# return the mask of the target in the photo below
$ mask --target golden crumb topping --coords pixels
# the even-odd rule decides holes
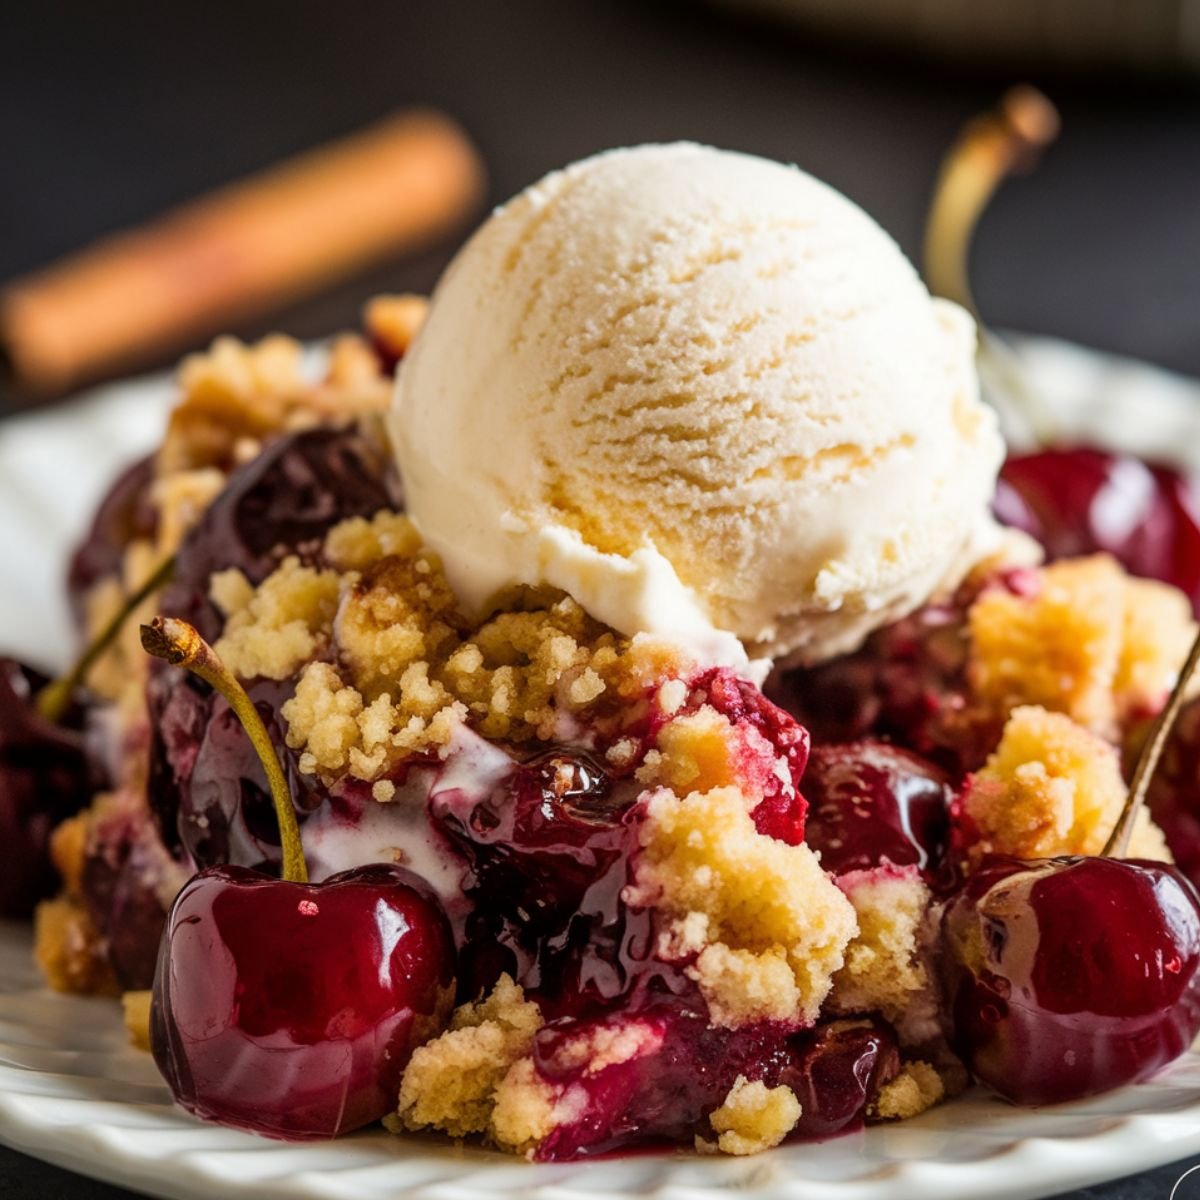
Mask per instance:
[[[530,1053],[534,1035],[543,1023],[539,1009],[508,976],[502,976],[489,996],[480,1002],[463,1005],[454,1012],[449,1030],[415,1050],[402,1078],[397,1112],[385,1122],[394,1131],[436,1128],[457,1137],[490,1129],[497,1091],[512,1066]]]
[[[920,930],[931,898],[929,889],[915,870],[910,873],[851,872],[837,880],[854,907],[859,930],[846,949],[844,966],[835,974],[829,1007],[834,1013],[857,1014],[878,1011],[894,1024],[910,1011],[918,999],[932,993],[934,984],[920,950]]]
[[[650,796],[639,835],[642,850],[627,898],[629,904],[659,907],[668,920],[662,948],[666,957],[699,954],[689,972],[696,980],[716,1023],[733,1027],[762,1019],[814,1021],[856,929],[854,910],[805,845],[793,846],[758,833],[747,809],[747,798],[736,788],[724,787],[680,797],[664,788]]]
[[[151,1051],[150,1015],[153,993],[151,989],[124,992],[121,997],[123,1018],[123,1022],[132,1045],[141,1050]]]
[[[1102,849],[1122,809],[1126,793],[1116,750],[1107,742],[1063,715],[1033,705],[1014,708],[999,744],[982,769],[971,776],[962,796],[963,812],[974,827],[975,840],[968,851],[975,860],[990,852],[1030,859],[1069,854],[1097,854]],[[1162,860],[1168,857],[1162,837],[1143,810],[1143,821],[1135,832],[1133,854]]]
[[[257,449],[264,437],[287,429],[385,411],[390,401],[391,382],[364,339],[350,335],[334,340],[324,378],[313,378],[306,368],[303,347],[293,339],[274,334],[251,346],[230,337],[219,337],[206,352],[185,357],[177,373],[181,399],[172,413],[156,463],[159,476],[208,467],[227,469]]]
[[[1111,739],[1129,717],[1159,708],[1176,677],[1194,634],[1187,598],[1168,585],[1132,578],[1107,554],[1052,563],[1033,576],[1038,584],[1031,594],[1013,594],[1001,588],[988,589],[973,603],[968,616],[971,644],[968,677],[975,698],[1001,717],[1019,705],[1034,705],[1065,714],[1080,725]]]
[[[429,303],[427,297],[411,294],[384,295],[373,297],[364,308],[364,325],[371,338],[392,357],[398,359],[403,357],[424,321],[428,311]]]
[[[425,548],[411,522],[402,514],[382,511],[369,520],[355,517],[332,528],[324,540],[322,569],[288,558],[256,589],[237,571],[218,572],[210,582],[210,595],[226,615],[226,626],[215,650],[240,677],[299,678],[293,695],[282,708],[289,746],[299,751],[302,772],[349,773],[374,784],[411,754],[445,751],[458,727],[468,722],[486,737],[514,741],[555,738],[565,718],[631,720],[646,709],[625,703],[660,682],[668,700],[672,682],[684,690],[673,702],[680,705],[688,692],[677,674],[692,667],[674,648],[640,638],[631,642],[589,617],[575,601],[558,593],[523,590],[510,596],[510,607],[473,626],[459,613],[437,557]]]
[[[297,558],[289,557],[257,589],[249,590],[235,569],[217,574],[209,592],[214,601],[238,605],[227,610],[224,630],[214,649],[228,668],[244,679],[260,677],[284,680],[324,649],[339,600],[339,577],[334,571],[321,571],[301,564]]]
[[[795,1126],[802,1114],[801,1104],[788,1086],[770,1088],[760,1081],[749,1082],[744,1076],[738,1076],[722,1104],[709,1117],[710,1124],[717,1137],[716,1147],[697,1138],[697,1149],[704,1150],[716,1149],[729,1155],[750,1155],[777,1146]]]
[[[48,985],[56,991],[67,993],[110,995],[119,995],[119,989],[103,951],[98,934],[85,908],[74,899],[64,896],[40,903],[35,913],[34,957]]]
[[[870,1115],[878,1119],[887,1120],[906,1119],[915,1116],[936,1104],[946,1095],[946,1086],[941,1076],[929,1063],[919,1060],[905,1063],[897,1076],[882,1086],[871,1107]]]

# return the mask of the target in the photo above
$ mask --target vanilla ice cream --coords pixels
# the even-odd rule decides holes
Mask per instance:
[[[953,585],[995,534],[987,509],[1003,450],[991,413],[980,404],[973,366],[975,326],[961,308],[931,298],[896,244],[851,201],[792,166],[689,144],[613,150],[548,176],[494,213],[459,254],[436,289],[427,319],[400,371],[392,426],[411,515],[465,604],[478,610],[509,585],[543,583],[564,589],[598,618],[627,634],[646,632],[685,638],[710,656],[730,660],[733,633],[751,654],[817,659],[852,648],[871,630],[917,607],[940,585]]]

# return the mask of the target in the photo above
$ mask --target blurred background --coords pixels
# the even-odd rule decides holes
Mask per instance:
[[[1035,173],[1006,184],[979,228],[972,271],[979,308],[997,326],[1052,333],[1200,375],[1200,201],[1200,5],[1191,0],[528,0],[338,0],[209,0],[205,4],[5,4],[0,26],[0,281],[24,274],[99,237],[410,105],[434,105],[457,119],[480,148],[488,171],[487,204],[497,203],[548,170],[607,146],[688,137],[799,163],[860,203],[917,258],[924,214],[940,157],[963,122],[1016,80],[1034,81],[1059,104],[1064,130]],[[361,301],[378,290],[427,290],[484,205],[418,253],[388,258],[300,302],[227,325],[247,337],[275,328],[310,337],[356,324]]]

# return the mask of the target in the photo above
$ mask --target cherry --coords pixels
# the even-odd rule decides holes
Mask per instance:
[[[73,554],[68,571],[67,591],[76,618],[81,621],[85,598],[94,586],[103,579],[120,574],[126,548],[135,538],[149,538],[155,533],[157,514],[150,500],[150,490],[154,475],[154,456],[148,456],[135,462],[119,475],[99,504],[89,530]]]
[[[732,1030],[710,1024],[702,1000],[686,993],[672,997],[653,997],[643,1006],[632,1006],[585,1021],[565,1019],[549,1023],[536,1036],[533,1049],[534,1070],[547,1084],[571,1089],[573,1118],[559,1125],[538,1148],[536,1157],[547,1162],[594,1156],[639,1142],[690,1142],[697,1136],[713,1138],[708,1115],[723,1102],[738,1076],[792,1089],[803,1109],[800,1121],[790,1135],[793,1139],[827,1137],[862,1125],[868,1104],[899,1068],[899,1055],[893,1034],[878,1022],[828,1023],[798,1032],[768,1021]],[[570,1046],[615,1030],[623,1032],[631,1043],[641,1043],[639,1054],[596,1071],[586,1058],[570,1054]]]
[[[992,860],[981,868],[949,904],[942,918],[946,994],[955,1047],[977,1079],[1016,1104],[1038,1104],[1077,1099],[1147,1078],[1186,1050],[1200,1029],[1200,897],[1178,870],[1163,863],[1075,857],[1040,861]]]
[[[1038,1104],[1079,1098],[1144,1079],[1185,1051],[1200,1029],[1200,896],[1179,869],[1166,864],[1123,859],[1151,777],[1182,703],[1186,685],[1200,658],[1198,636],[1169,701],[1157,719],[1134,774],[1125,808],[1101,857],[1065,857],[1041,860],[990,859],[963,884],[944,909],[940,925],[941,957],[952,1044],[974,1075],[1002,1096],[1017,1103]]]
[[[804,781],[809,807],[806,841],[821,854],[822,867],[835,874],[878,867],[886,862],[898,867],[911,865],[930,873],[940,864],[947,843],[949,802],[952,794],[947,777],[938,768],[907,751],[880,741],[862,742],[814,747]]]
[[[52,828],[86,804],[96,783],[80,729],[82,713],[67,711],[65,723],[55,724],[39,713],[34,701],[47,682],[38,672],[9,658],[0,658],[0,843],[4,848],[4,869],[0,873],[0,916],[17,917],[29,915],[38,901],[55,891],[58,879],[49,857],[49,841]]]
[[[640,788],[634,783],[615,779],[588,754],[557,747],[519,764],[483,802],[460,788],[432,794],[430,818],[469,865],[462,887],[473,908],[465,923],[460,979],[465,996],[490,987],[502,972],[510,973],[541,1001],[547,1014],[570,1013],[577,1016],[626,995],[649,954],[649,914],[631,914],[621,898],[637,834],[627,818]]]
[[[401,1075],[415,1045],[441,1031],[454,996],[454,942],[448,918],[432,889],[414,873],[393,864],[366,865],[309,885],[295,812],[283,772],[257,707],[192,626],[161,616],[142,630],[145,649],[217,687],[259,754],[279,822],[282,879],[233,865],[207,868],[185,885],[172,906],[160,946],[151,1007],[151,1041],[156,1061],[177,1102],[199,1117],[271,1136],[296,1140],[329,1138],[379,1119],[394,1106]]]
[[[448,921],[431,889],[411,871],[388,863],[346,870],[316,886],[280,881],[241,867],[214,867],[198,873],[184,888],[171,908],[155,978],[151,1033],[155,1059],[177,1102],[200,1118],[287,1140],[330,1138],[378,1120],[394,1107],[401,1076],[414,1047],[441,1029],[453,996],[453,942]]]
[[[859,650],[816,666],[777,668],[765,683],[764,693],[808,730],[816,744],[850,742],[868,737],[898,742],[956,776],[980,766],[999,739],[1000,723],[982,718],[969,704],[966,670],[969,650],[966,615],[976,592],[963,590],[951,599],[932,603],[871,635]]]
[[[1200,699],[1194,699],[1184,706],[1167,742],[1159,768],[1149,785],[1147,803],[1155,821],[1162,830],[1178,867],[1200,888]]]
[[[1003,468],[994,503],[996,514],[1004,523],[1018,527],[1038,539],[1052,559],[1106,551],[1119,560],[1132,574],[1161,580],[1183,589],[1200,612],[1200,485],[1175,468],[1129,455],[1087,447],[1062,447],[1010,458]]]
[[[174,583],[164,594],[161,610],[195,624],[203,637],[216,638],[224,622],[209,597],[209,579],[215,571],[236,567],[256,586],[289,554],[309,563],[318,556],[325,533],[338,522],[356,516],[370,517],[381,509],[401,506],[400,487],[381,449],[353,429],[318,428],[281,436],[250,462],[235,470],[179,548]]]

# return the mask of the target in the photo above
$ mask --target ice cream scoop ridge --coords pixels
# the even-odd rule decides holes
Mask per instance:
[[[991,414],[979,402],[973,366],[974,327],[962,309],[931,298],[895,244],[850,201],[797,169],[741,154],[681,144],[611,151],[552,174],[497,211],[457,256],[434,294],[428,319],[400,370],[392,426],[411,514],[466,606],[479,609],[513,583],[560,587],[621,633],[669,633],[718,661],[737,661],[735,634],[751,656],[825,657],[853,647],[871,630],[912,610],[941,585],[952,586],[995,534],[986,510],[1003,451]]]

